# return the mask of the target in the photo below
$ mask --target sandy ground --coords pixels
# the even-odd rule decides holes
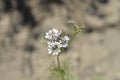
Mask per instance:
[[[47,48],[43,46],[40,42],[45,32],[54,27],[61,29],[65,31],[70,32],[70,28],[68,24],[68,20],[72,20],[79,24],[79,22],[86,25],[86,30],[80,33],[76,38],[71,46],[65,53],[61,55],[60,59],[63,60],[67,58],[70,58],[71,64],[74,68],[72,72],[82,80],[120,80],[120,13],[120,0],[32,0],[26,1],[28,0],[21,0],[19,3],[19,0],[0,0],[0,80],[53,80],[55,79],[51,78],[49,73],[48,68],[53,60],[55,60],[55,57],[49,57],[48,53],[47,52]]]

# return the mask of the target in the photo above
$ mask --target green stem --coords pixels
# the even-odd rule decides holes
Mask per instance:
[[[59,55],[57,55],[57,59],[58,67],[59,69],[60,67]]]
[[[79,32],[75,32],[72,36],[69,42],[69,44],[71,44],[73,40],[74,40],[76,36]]]
[[[60,62],[59,57],[59,55],[57,55],[57,59],[58,69],[61,70]],[[64,80],[64,76],[60,71],[61,80]]]

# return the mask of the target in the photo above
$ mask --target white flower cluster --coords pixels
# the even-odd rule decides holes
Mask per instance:
[[[58,55],[61,51],[61,49],[67,47],[68,45],[68,43],[70,39],[68,36],[64,35],[62,35],[61,31],[58,30],[54,28],[53,29],[48,31],[45,36],[45,38],[46,38],[48,42],[47,41],[48,47],[48,52],[49,54]]]

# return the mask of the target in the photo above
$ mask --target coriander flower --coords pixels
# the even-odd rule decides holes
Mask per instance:
[[[53,55],[57,55],[62,51],[58,48],[54,50],[53,51]]]
[[[49,54],[58,55],[61,51],[61,49],[67,47],[68,45],[68,43],[70,39],[68,36],[62,34],[61,31],[58,30],[53,28],[53,29],[48,31],[45,36],[46,40],[47,40],[48,48],[48,52]]]
[[[57,55],[62,51],[58,48],[57,48],[53,50],[52,48],[48,48],[48,53],[51,54],[53,53],[53,55]]]
[[[61,47],[65,47],[64,48],[68,46],[68,43],[70,39],[68,36],[64,36],[63,38],[62,36]]]
[[[60,47],[61,49],[60,44],[59,42],[48,42],[48,52],[49,54],[53,53],[53,55],[58,55],[61,51]]]
[[[49,40],[55,40],[60,36],[61,32],[61,31],[56,30],[58,29],[53,28],[53,29],[48,31],[46,34],[45,38]]]

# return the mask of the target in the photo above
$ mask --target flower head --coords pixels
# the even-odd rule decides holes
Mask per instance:
[[[53,28],[53,29],[48,31],[46,34],[45,38],[49,40],[55,40],[60,36],[61,32],[61,31],[56,30],[58,29]]]
[[[49,54],[58,55],[61,51],[61,49],[67,47],[68,45],[68,43],[70,39],[68,36],[62,34],[61,31],[58,30],[54,28],[53,29],[48,31],[45,36],[45,38],[46,38],[48,42],[47,41],[48,47],[48,52]]]

